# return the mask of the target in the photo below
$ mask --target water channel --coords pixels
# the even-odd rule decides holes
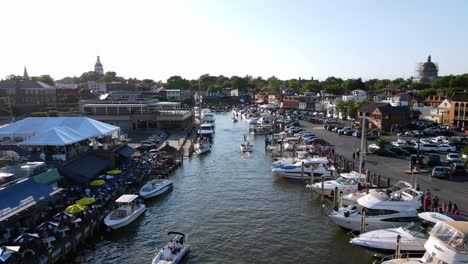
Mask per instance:
[[[347,233],[329,220],[321,206],[319,196],[306,189],[302,183],[281,178],[272,174],[270,170],[271,158],[264,150],[264,137],[260,136],[253,139],[255,151],[250,154],[241,154],[239,147],[243,137],[248,131],[248,124],[244,121],[233,123],[228,113],[216,114],[216,131],[212,148],[212,152],[200,157],[196,155],[184,161],[184,165],[169,177],[175,182],[173,191],[162,197],[145,202],[148,209],[145,215],[130,225],[117,231],[106,232],[102,240],[97,243],[95,249],[80,257],[81,263],[150,263],[155,250],[162,247],[168,240],[167,231],[181,231],[188,234],[191,245],[191,251],[183,263],[349,263],[371,263],[371,255],[358,248],[351,246]]]

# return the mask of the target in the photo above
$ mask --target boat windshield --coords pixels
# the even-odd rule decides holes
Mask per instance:
[[[341,177],[341,176],[337,178],[336,181],[337,182],[340,184],[343,184],[347,179],[343,177]]]
[[[438,239],[445,244],[456,251],[461,252],[465,254],[468,253],[468,237],[463,233],[452,227],[443,223],[444,222],[440,222],[430,231],[431,235]]]
[[[404,231],[405,230],[415,237],[423,238],[427,239],[429,236],[428,231],[429,225],[426,223],[419,221],[414,221],[403,227]]]
[[[356,185],[357,183],[357,179],[351,178],[347,179],[346,180],[343,184],[348,185]]]

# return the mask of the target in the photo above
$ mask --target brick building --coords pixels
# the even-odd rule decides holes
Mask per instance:
[[[410,124],[411,121],[409,108],[402,106],[392,106],[388,103],[365,102],[359,110],[358,116],[361,120],[364,112],[366,113],[366,118],[368,121],[369,128],[376,128],[384,130],[389,130],[393,128],[398,128],[405,127]]]

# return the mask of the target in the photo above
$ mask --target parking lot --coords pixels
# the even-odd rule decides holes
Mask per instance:
[[[394,157],[386,157],[369,154],[364,156],[365,164],[365,168],[373,172],[389,178],[394,182],[401,180],[419,184],[422,191],[430,189],[433,195],[438,195],[442,202],[450,200],[458,205],[462,214],[468,215],[468,196],[466,191],[468,186],[468,176],[456,176],[445,178],[440,178],[430,177],[428,172],[417,174],[407,174],[403,172],[409,169],[409,157],[400,156]],[[301,124],[306,130],[311,131],[319,137],[327,141],[335,146],[336,151],[340,153],[349,159],[352,159],[352,154],[356,149],[360,147],[360,139],[356,137],[341,135],[325,130],[323,124],[313,124],[301,120]],[[388,137],[388,141],[393,141],[400,137]],[[442,162],[445,162],[445,155],[440,153]],[[368,141],[368,145],[374,142]]]

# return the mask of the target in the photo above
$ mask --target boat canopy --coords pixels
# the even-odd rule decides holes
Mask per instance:
[[[138,198],[138,195],[130,194],[125,194],[121,196],[115,201],[118,203],[129,203],[133,201]]]
[[[446,215],[434,212],[424,212],[418,214],[418,217],[426,221],[434,223],[434,224],[439,222],[442,221],[446,221],[455,220],[450,217]]]
[[[368,175],[361,173],[360,175],[358,172],[352,171],[348,173],[341,173],[340,176],[344,178],[366,178],[367,176]],[[327,162],[328,164],[328,159]]]
[[[448,221],[444,222],[440,222],[436,224],[434,228],[430,232],[431,236],[433,236],[445,244],[450,248],[456,251],[464,254],[468,254],[468,222],[462,221]]]

